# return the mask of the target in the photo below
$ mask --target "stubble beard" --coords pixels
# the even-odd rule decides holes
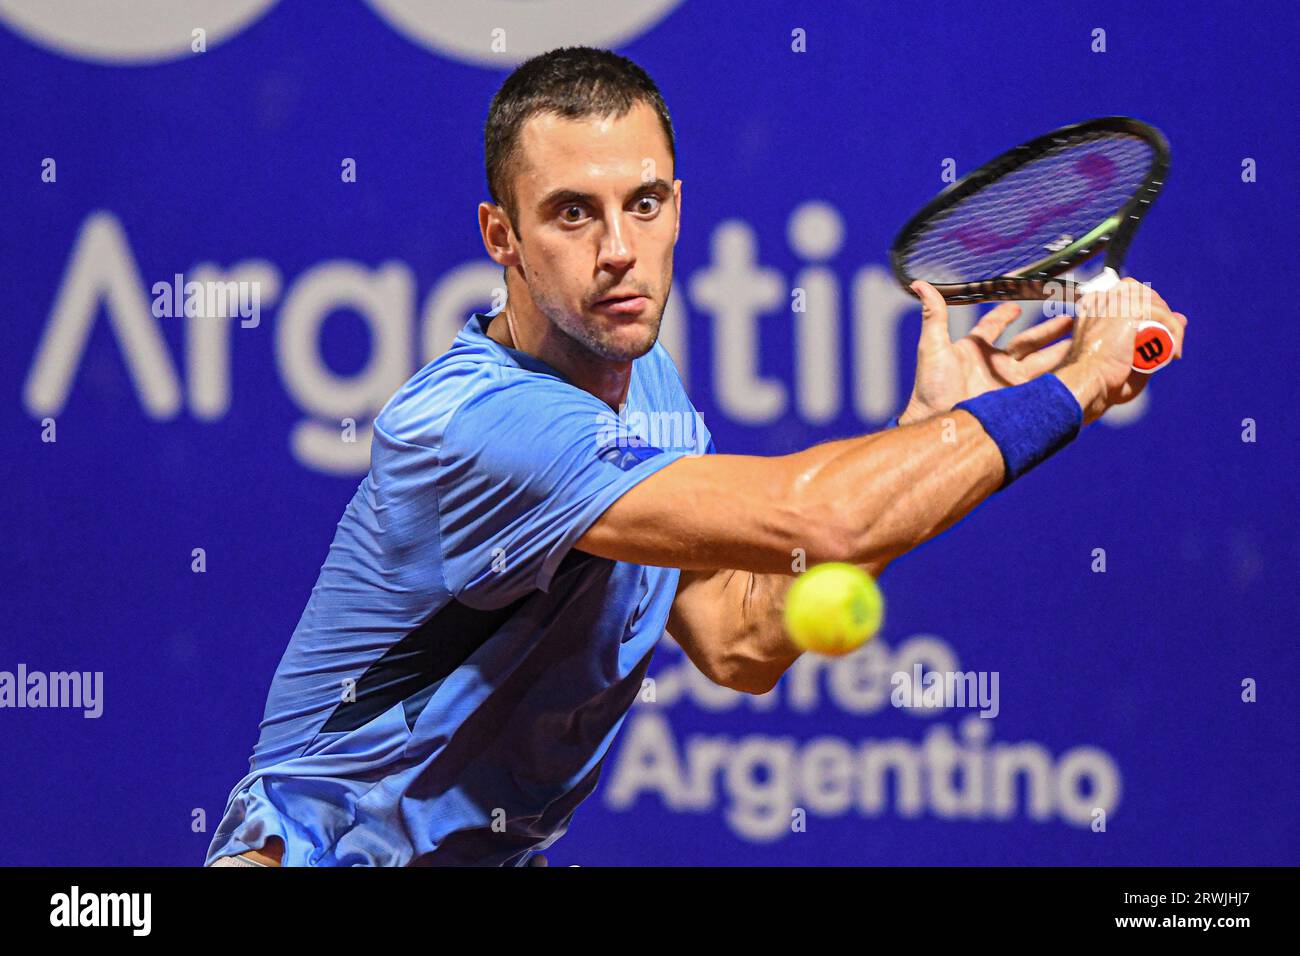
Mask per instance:
[[[570,346],[569,352],[576,357],[588,359],[592,357],[611,362],[630,362],[643,356],[651,350],[658,338],[665,304],[657,307],[653,303],[637,321],[638,340],[630,344],[622,340],[627,331],[625,326],[588,325],[582,318],[574,319],[566,314],[558,317],[549,310],[543,310],[551,324],[561,332]]]

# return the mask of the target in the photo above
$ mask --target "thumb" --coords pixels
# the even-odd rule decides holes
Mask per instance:
[[[922,304],[922,326],[920,340],[920,348],[935,350],[945,348],[951,344],[949,329],[947,304],[943,298],[931,284],[922,280],[916,280],[910,288],[920,297]]]

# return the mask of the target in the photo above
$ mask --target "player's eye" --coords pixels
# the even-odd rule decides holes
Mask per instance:
[[[580,221],[583,217],[583,210],[581,206],[576,204],[572,204],[563,208],[561,215],[562,220],[569,223],[575,223]],[[570,217],[569,213],[576,213]]]
[[[661,204],[660,200],[657,196],[647,195],[639,198],[635,204],[637,212],[648,215],[657,212]]]

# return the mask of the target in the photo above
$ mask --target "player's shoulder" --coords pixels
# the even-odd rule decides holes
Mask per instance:
[[[481,401],[489,396],[527,385],[511,369],[494,363],[463,358],[451,359],[444,355],[425,366],[403,384],[387,403],[375,420],[376,430],[402,443],[437,448],[451,420],[462,406]]]
[[[422,368],[399,389],[376,418],[377,430],[402,443],[438,449],[455,422],[457,428],[492,429],[495,424],[508,418],[514,423],[535,420],[540,428],[546,419],[576,408],[586,413],[601,406],[598,400],[555,375],[504,362],[482,354],[454,348]]]

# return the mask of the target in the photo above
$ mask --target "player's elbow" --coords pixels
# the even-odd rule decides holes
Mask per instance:
[[[785,660],[777,661],[752,653],[746,643],[740,641],[715,649],[714,653],[696,661],[697,668],[713,683],[741,693],[756,695],[766,694],[775,687],[789,662]]]
[[[770,692],[777,684],[783,671],[762,663],[752,662],[738,662],[715,669],[713,673],[706,674],[712,682],[741,693],[758,696]]]

